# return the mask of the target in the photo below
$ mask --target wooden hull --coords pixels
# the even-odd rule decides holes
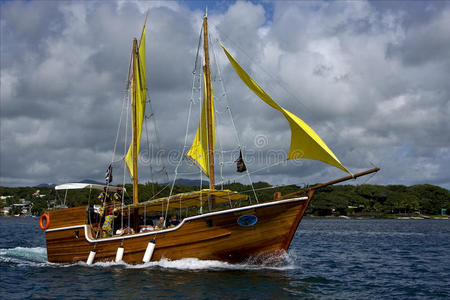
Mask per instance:
[[[141,263],[149,241],[155,239],[156,245],[151,261],[157,261],[163,258],[174,260],[185,258],[195,258],[207,260],[218,260],[232,262],[241,262],[257,257],[263,257],[280,254],[288,250],[291,241],[311,198],[304,197],[276,201],[204,214],[192,217],[186,218],[176,227],[158,231],[96,240],[91,235],[90,228],[86,224],[86,207],[80,207],[49,212],[50,220],[50,226],[46,231],[47,253],[49,262],[66,263],[73,263],[79,261],[86,261],[91,250],[96,250],[95,262],[102,261],[114,261],[118,247],[123,245],[124,249],[123,261],[132,264]],[[252,226],[240,226],[236,220],[242,215],[253,215],[257,217],[257,222]]]

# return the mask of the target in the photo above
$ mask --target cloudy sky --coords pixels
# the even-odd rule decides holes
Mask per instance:
[[[263,180],[275,184],[310,184],[346,175],[342,171],[322,163],[307,160],[285,161],[290,141],[289,125],[279,112],[273,110],[250,92],[239,80],[216,43],[221,41],[254,78],[278,103],[303,119],[318,133],[347,168],[356,172],[376,166],[382,169],[378,174],[359,179],[354,183],[391,184],[412,184],[427,183],[450,187],[450,2],[442,1],[370,1],[266,1],[262,2],[144,1],[0,1],[1,20],[0,186],[19,186],[69,182],[87,179],[102,181],[107,167],[113,160],[115,185],[123,181],[123,157],[127,136],[126,87],[132,39],[140,34],[146,10],[150,8],[147,26],[147,69],[150,106],[146,109],[152,164],[148,160],[147,132],[143,132],[140,174],[142,183],[153,179],[167,182],[163,169],[172,177],[183,148],[190,104],[191,117],[188,127],[187,144],[193,141],[199,114],[199,96],[193,74],[204,8],[208,6],[217,124],[217,180],[235,180],[247,183],[248,179],[235,172],[234,162],[240,142],[253,181]],[[178,169],[179,177],[195,179],[200,177],[197,170],[184,160]],[[237,130],[233,128],[227,104],[231,110]],[[114,153],[116,134],[120,136]]]

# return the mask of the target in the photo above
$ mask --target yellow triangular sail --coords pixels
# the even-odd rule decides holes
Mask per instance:
[[[207,116],[206,93],[204,92],[200,122],[192,145],[186,156],[194,162],[202,171],[209,178],[209,158],[208,145]],[[211,122],[212,132],[212,140],[213,138],[212,147],[213,145],[212,153],[214,153],[215,138],[214,125],[214,105],[212,100],[211,103],[211,114],[212,118]],[[206,92],[206,79],[204,74],[204,90]],[[211,99],[213,99],[213,95],[211,94]],[[212,87],[210,92],[212,93]]]
[[[256,95],[273,108],[281,112],[288,121],[291,129],[291,142],[289,152],[287,159],[295,159],[304,158],[318,160],[329,164],[351,174],[341,163],[333,153],[311,127],[309,126],[302,120],[276,103],[245,71],[224,47],[225,46],[221,45],[231,64],[240,78]]]
[[[141,137],[142,125],[144,118],[146,102],[146,94],[147,90],[146,79],[145,47],[145,26],[144,28],[139,42],[138,51],[138,58],[135,62],[136,77],[136,122],[137,126],[136,130],[137,142],[137,157],[139,152]],[[133,146],[131,142],[125,160],[127,166],[129,171],[130,177],[133,178]],[[132,76],[130,91],[131,99],[131,103],[133,100],[133,92],[134,80]],[[132,113],[132,122],[134,118]]]

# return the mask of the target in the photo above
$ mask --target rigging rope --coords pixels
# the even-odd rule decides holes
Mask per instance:
[[[154,183],[156,182],[154,179],[154,172],[164,172],[165,177],[167,178],[167,182],[170,180],[164,161],[161,161],[162,166],[160,170],[154,171],[152,166],[153,152],[151,150],[148,125],[148,119],[152,119],[155,135],[155,139],[157,147],[156,153],[159,153],[161,149],[161,145],[157,123],[156,118],[156,113],[152,113],[144,118],[146,120],[145,125],[147,144],[150,174],[152,185],[152,195],[155,196]],[[149,106],[150,111],[153,112],[152,106],[151,105],[152,101],[148,100],[147,102]]]
[[[261,171],[272,167],[286,162],[286,160],[281,160],[283,161],[279,161],[268,166],[266,166],[264,167],[251,172],[251,174],[253,174]],[[244,177],[248,175],[246,174],[244,174],[239,176],[233,177],[230,179],[229,179],[230,181],[233,180],[239,179]],[[254,190],[253,185],[252,183],[252,190]]]
[[[218,64],[216,57],[216,52],[214,49],[217,44],[213,43],[212,52],[213,50],[214,61],[215,61],[218,74],[220,83],[221,83],[223,94],[226,104],[226,109],[228,112],[230,117],[234,132],[237,143],[240,151],[242,150],[242,146],[237,129],[236,125],[235,124],[228,99],[228,94],[222,79],[221,70]],[[253,182],[251,178],[250,173],[247,166],[246,174],[248,177],[251,186],[254,191],[254,189]],[[258,203],[259,201],[255,191],[254,192],[255,199]],[[218,39],[215,40],[218,42]]]
[[[154,117],[152,119],[154,128],[155,130],[155,134],[156,142],[158,146],[158,151],[162,150],[161,149],[161,144],[159,132],[159,128],[157,124],[156,115],[157,114],[152,113],[150,117]],[[168,182],[170,180],[169,177],[166,166],[163,161],[161,161],[162,165],[162,169],[160,171],[162,172],[163,170],[165,174]],[[151,101],[147,102],[149,103],[150,111],[153,111],[152,104],[152,102]]]
[[[193,102],[194,96],[195,83],[196,75],[195,70],[193,73],[193,81],[192,86],[191,97],[189,103],[188,115],[187,120],[183,150],[186,148],[187,143],[187,139],[189,131],[189,127]],[[170,202],[170,199],[173,193],[174,186],[178,175],[178,169],[180,166],[184,156],[184,151],[181,152],[180,158],[174,171],[174,178],[172,183],[170,189],[169,195],[167,199],[167,206],[164,217],[166,221]]]
[[[144,116],[144,118],[146,121],[144,124],[146,133],[147,145],[148,155],[150,174],[150,178],[152,183],[154,182],[152,166],[152,155],[150,152],[150,142],[148,133],[147,122],[148,118],[150,117]],[[154,195],[154,186],[155,185],[151,184],[152,190],[152,195]]]
[[[232,44],[234,49],[237,49],[243,53],[251,63],[259,69],[273,82],[274,82],[284,90],[287,94],[289,96],[296,100],[296,103],[300,104],[303,108],[303,110],[308,112],[312,116],[314,116],[314,112],[295,95],[284,83],[274,76],[263,67],[259,64],[255,63],[255,56],[251,56],[241,47],[238,44],[234,43],[232,39],[226,34],[218,28],[214,28],[228,41]],[[337,140],[344,140],[341,133],[336,130],[335,127],[331,126],[329,122],[323,122],[324,126],[326,127],[328,131],[333,133]],[[355,150],[363,156],[362,150],[357,149]]]
[[[131,108],[131,106],[129,90],[131,82],[129,77],[128,79],[126,97],[125,95],[124,103],[126,103],[126,119],[124,131],[125,131],[124,136],[124,145],[123,160],[125,159],[127,151],[127,144],[128,130],[128,126]],[[121,227],[123,230],[124,224],[124,206],[125,192],[126,191],[122,190],[122,196],[121,203],[122,201],[121,210]],[[125,161],[123,161],[123,168],[122,187],[125,187],[126,169],[127,167]],[[130,62],[130,69],[131,67],[131,60]],[[130,225],[128,220],[128,226]],[[128,218],[129,220],[129,215]]]

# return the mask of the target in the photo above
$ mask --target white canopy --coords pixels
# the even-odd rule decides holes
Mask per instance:
[[[55,185],[55,190],[65,190],[80,189],[84,189],[86,188],[99,190],[103,191],[105,186],[103,185],[96,184],[82,183],[65,183],[67,184],[63,184],[56,186]],[[112,192],[116,192],[119,187],[112,186],[108,186],[108,191]],[[126,191],[125,187],[120,189],[122,189]]]

